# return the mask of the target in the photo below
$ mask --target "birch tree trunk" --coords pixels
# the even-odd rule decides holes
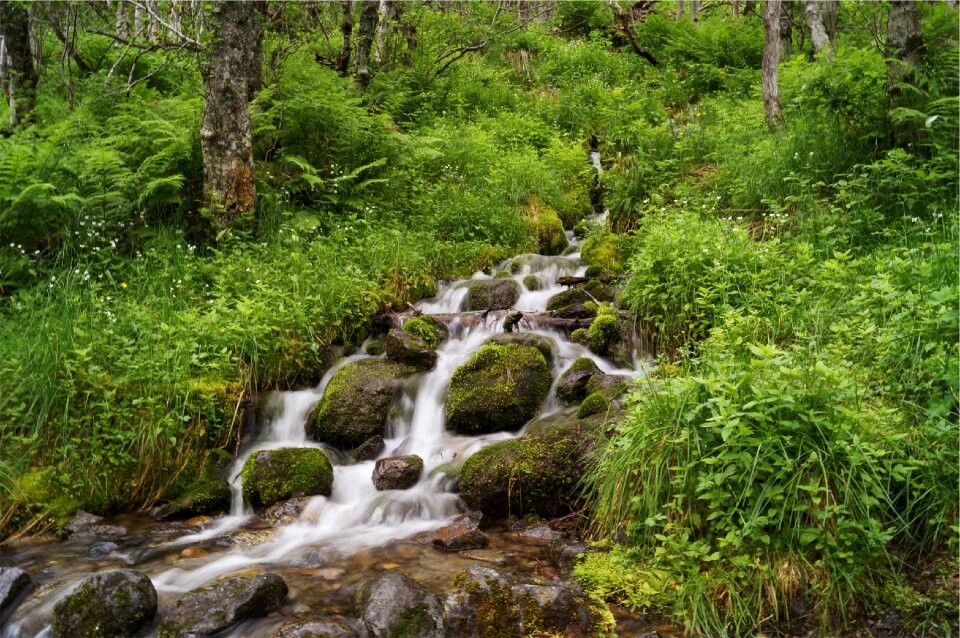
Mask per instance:
[[[219,1],[214,4],[212,16],[212,38],[201,70],[205,92],[204,113],[201,131],[201,145],[204,167],[204,198],[213,218],[222,229],[227,227],[254,209],[256,193],[249,109],[249,103],[259,90],[261,82],[262,50],[261,2],[241,2]]]
[[[379,17],[379,0],[363,0],[362,4],[355,62],[355,78],[358,85],[362,90],[368,86],[372,75],[369,68],[370,54],[375,38]]]
[[[740,0],[732,0],[732,12],[734,17],[740,17]]]
[[[821,14],[826,32],[831,42],[836,42],[837,34],[837,28],[838,0],[823,0],[821,7]]]
[[[767,0],[764,18],[764,47],[762,61],[762,90],[765,112],[765,119],[769,128],[774,130],[780,127],[783,122],[778,87],[777,71],[780,55],[780,36],[781,0]]]
[[[692,21],[696,24],[699,20],[699,0],[690,0],[690,14]]]
[[[352,0],[343,0],[341,3],[343,14],[343,20],[341,24],[341,31],[343,39],[343,45],[336,62],[336,67],[341,76],[346,77],[348,74],[352,48],[353,13],[354,9],[354,5]]]
[[[887,25],[887,47],[892,58],[888,70],[887,88],[892,107],[909,106],[909,97],[898,85],[911,81],[916,66],[921,62],[923,43],[918,6],[913,0],[892,0]],[[893,130],[894,140],[897,145],[903,146],[915,137],[917,132],[916,127],[910,122],[894,123]]]
[[[825,49],[829,49],[831,43],[824,26],[818,5],[817,0],[805,0],[805,9],[807,21],[810,30],[814,54],[818,55]]]
[[[6,57],[6,66],[4,76],[4,92],[9,104],[10,127],[15,128],[30,120],[35,104],[36,87],[38,76],[34,66],[30,43],[30,27],[28,11],[24,5],[12,2],[0,2],[0,37],[4,42]]]
[[[685,0],[677,0],[677,4],[676,19],[679,20],[684,16],[685,12]]]
[[[792,0],[780,0],[779,25],[779,31],[780,53],[781,57],[788,57],[793,54],[792,39],[792,25],[791,20]]]

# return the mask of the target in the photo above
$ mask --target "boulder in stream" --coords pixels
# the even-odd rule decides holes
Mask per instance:
[[[513,279],[502,279],[498,280],[486,280],[472,281],[467,284],[468,292],[464,305],[464,310],[469,311],[501,310],[511,309],[518,299],[520,294],[519,285]]]
[[[353,627],[353,620],[337,616],[330,616],[301,621],[288,622],[275,633],[274,638],[358,638],[359,634]]]
[[[557,348],[554,340],[550,337],[531,332],[503,332],[490,337],[483,344],[508,345],[517,345],[534,347],[541,352],[549,365],[554,360]]]
[[[152,621],[157,612],[157,594],[151,581],[145,574],[132,570],[122,569],[95,574],[84,581],[54,607],[51,636],[55,638],[111,638],[132,637],[138,635],[143,627]]]
[[[447,426],[456,433],[472,435],[518,429],[535,416],[549,390],[551,382],[550,368],[542,353],[535,347],[512,344],[502,345],[491,344],[484,346],[473,355],[470,360],[455,371],[451,380],[446,402]]]
[[[325,442],[342,449],[353,449],[374,435],[382,435],[391,407],[402,385],[403,378],[416,372],[416,368],[392,361],[380,359],[362,359],[345,365],[333,375],[321,400],[307,421],[307,434],[311,439]]]
[[[15,607],[21,596],[33,588],[33,582],[29,574],[17,568],[9,567],[0,567],[0,625],[2,625],[3,620],[7,613]]]
[[[376,461],[372,477],[374,485],[377,490],[397,490],[408,489],[416,484],[419,480],[423,470],[423,461],[419,456],[413,455],[390,457]]]
[[[260,519],[276,527],[288,525],[298,520],[300,516],[310,501],[312,497],[306,496],[301,496],[278,502],[273,504],[260,514]]]
[[[431,370],[437,363],[437,354],[431,346],[423,339],[416,335],[394,328],[388,332],[385,342],[386,355],[388,359],[402,364],[411,366],[422,371]]]
[[[396,570],[388,570],[363,585],[358,594],[357,606],[361,611],[361,618],[371,638],[440,638],[444,636],[442,607],[439,599],[414,580]]]
[[[329,496],[332,490],[333,476],[332,466],[324,451],[316,448],[282,448],[253,452],[244,464],[241,475],[244,498],[255,507],[267,507],[279,501],[298,496],[315,495]]]
[[[594,446],[593,424],[568,420],[538,429],[535,433],[493,444],[473,454],[464,462],[460,479],[461,496],[470,508],[479,510],[493,519],[531,515],[549,518],[565,514],[576,507],[579,497],[576,487],[586,467],[587,456]]]
[[[537,239],[538,245],[538,252],[543,255],[552,256],[563,254],[568,245],[568,241],[560,218],[555,209],[545,203],[538,197],[534,195],[523,209],[524,215],[527,219]]]
[[[603,373],[594,361],[587,357],[580,357],[560,376],[556,390],[556,394],[559,401],[565,404],[578,404],[588,395],[587,386],[592,377]]]
[[[616,293],[615,289],[597,280],[591,280],[586,283],[563,291],[553,296],[548,300],[546,308],[549,311],[556,311],[577,304],[583,304],[589,301],[595,302],[612,301]]]
[[[385,449],[385,442],[382,436],[376,435],[366,440],[353,451],[351,455],[354,462],[373,460],[377,458]]]
[[[447,552],[455,552],[486,547],[489,541],[486,536],[479,528],[479,523],[483,515],[479,510],[462,515],[451,523],[437,530],[430,535],[430,542],[437,549]]]
[[[434,349],[449,338],[449,329],[443,322],[430,315],[423,314],[414,317],[403,322],[402,329],[404,332],[418,337],[423,340]]]
[[[186,593],[177,599],[175,608],[160,623],[158,638],[191,638],[214,635],[244,620],[261,617],[279,608],[288,591],[285,581],[277,574],[262,572],[251,578],[241,577],[228,578]]]

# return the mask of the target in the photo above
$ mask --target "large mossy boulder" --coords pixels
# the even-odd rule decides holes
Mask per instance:
[[[398,363],[411,366],[419,370],[424,371],[432,369],[436,364],[438,356],[433,347],[420,337],[398,329],[391,329],[385,339],[385,349],[387,358]]]
[[[193,638],[215,635],[244,620],[261,617],[279,608],[286,596],[288,589],[284,580],[278,575],[263,571],[252,578],[242,577],[228,578],[189,592],[177,599],[175,608],[160,623],[158,638]]]
[[[535,196],[528,202],[523,211],[537,240],[539,253],[547,256],[561,255],[568,246],[568,242],[562,222],[556,211]]]
[[[515,281],[510,279],[501,279],[499,280],[484,280],[474,281],[467,284],[468,293],[464,302],[464,311],[506,310],[512,308],[519,298],[520,292],[519,284]]]
[[[585,304],[589,302],[597,302],[612,301],[616,295],[616,289],[597,280],[591,280],[583,284],[565,290],[553,296],[548,300],[546,308],[549,311],[557,311],[572,306]]]
[[[591,267],[618,273],[624,272],[625,258],[629,256],[631,238],[627,236],[607,231],[600,231],[590,234],[582,244],[581,253],[582,259],[585,264]]]
[[[412,488],[419,480],[423,471],[423,461],[419,456],[413,455],[390,457],[382,459],[376,461],[372,476],[373,483],[377,490],[400,490]]]
[[[242,487],[244,498],[255,507],[268,507],[279,501],[300,496],[322,495],[328,496],[332,493],[333,473],[332,466],[325,452],[316,448],[284,448],[254,452],[245,462],[242,471]]]
[[[120,638],[137,636],[146,625],[152,621],[157,612],[157,594],[149,577],[134,570],[122,569],[95,574],[84,581],[54,607],[51,637],[56,638]]]
[[[580,403],[589,393],[587,389],[588,384],[593,376],[603,374],[592,358],[582,357],[576,360],[561,374],[556,391],[557,397],[560,402],[568,405]]]
[[[417,371],[414,367],[392,361],[379,359],[364,359],[346,364],[333,375],[321,400],[307,421],[307,434],[311,439],[324,442],[342,449],[355,448],[371,437],[384,434],[384,426],[389,415],[390,409],[402,386],[403,378]]]
[[[534,347],[542,353],[548,364],[554,360],[557,348],[555,341],[550,337],[530,332],[503,332],[495,335],[487,339],[483,344],[508,345],[517,345]]]
[[[566,420],[537,429],[536,433],[496,443],[480,450],[467,459],[462,467],[459,485],[461,496],[470,508],[479,510],[492,519],[533,515],[548,518],[564,515],[576,508],[580,500],[577,485],[587,466],[587,456],[594,446],[595,429],[592,423]]]
[[[534,416],[548,393],[551,383],[550,368],[542,353],[535,347],[511,344],[503,345],[484,345],[470,360],[455,371],[451,380],[446,402],[447,427],[457,433],[470,435],[518,429]]]
[[[440,638],[444,637],[443,622],[443,610],[439,599],[417,582],[398,571],[388,570],[363,585],[357,595],[357,606],[361,611],[361,618],[371,638]]]
[[[449,337],[449,330],[445,323],[429,315],[424,314],[412,318],[404,322],[401,329],[406,333],[414,335],[425,341],[432,348],[436,348]]]

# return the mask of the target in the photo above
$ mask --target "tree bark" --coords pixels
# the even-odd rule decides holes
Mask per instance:
[[[820,12],[818,5],[817,0],[805,0],[805,9],[807,21],[811,34],[814,56],[818,55],[827,48],[828,52],[831,43],[826,31]]]
[[[792,4],[792,0],[780,0],[779,27],[779,31],[780,53],[781,57],[788,57],[793,54],[792,37],[792,23],[791,18]]]
[[[909,98],[899,86],[912,81],[915,68],[921,62],[923,45],[918,4],[911,0],[892,0],[887,25],[887,45],[888,53],[893,59],[889,62],[887,86],[891,107],[909,106]],[[916,128],[911,122],[894,123],[893,130],[894,140],[897,145],[903,146],[917,135]]]
[[[734,17],[739,17],[740,13],[740,0],[732,0],[732,12]]]
[[[762,90],[764,102],[766,124],[772,130],[776,130],[782,125],[783,120],[778,89],[777,71],[780,55],[780,36],[781,0],[767,0],[764,18],[764,47],[762,61]]]
[[[10,127],[15,128],[31,119],[35,104],[36,88],[38,77],[34,66],[30,43],[30,26],[27,8],[20,3],[2,2],[0,6],[0,35],[3,39],[6,51],[7,63],[4,80],[4,92],[9,104],[10,120]]]
[[[261,82],[262,50],[261,2],[241,2],[219,1],[214,4],[212,19],[212,37],[202,69],[205,98],[201,143],[204,167],[204,197],[212,217],[222,229],[254,210],[256,193],[249,109],[249,104],[259,90]]]
[[[685,12],[685,0],[677,0],[677,4],[676,19],[679,20],[684,16]]]
[[[379,18],[379,0],[362,0],[355,64],[355,78],[358,86],[362,89],[367,88],[372,76],[369,66],[371,50],[374,42]]]
[[[690,15],[692,20],[695,24],[699,22],[699,0],[690,0]]]
[[[336,68],[341,76],[346,77],[348,74],[352,48],[353,13],[354,5],[352,0],[343,0],[341,3],[343,14],[343,20],[341,26],[341,31],[343,39],[343,45],[336,61]]]
[[[837,17],[839,0],[823,0],[821,8],[821,14],[826,32],[831,42],[836,42],[837,34]]]

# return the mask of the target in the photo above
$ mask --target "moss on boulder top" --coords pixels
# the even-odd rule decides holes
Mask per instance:
[[[616,294],[615,289],[597,280],[591,280],[586,283],[563,291],[549,298],[546,308],[549,311],[555,311],[576,304],[583,304],[596,301],[612,301]]]
[[[498,310],[511,309],[518,299],[520,294],[520,288],[517,282],[511,279],[502,279],[500,280],[484,280],[474,281],[467,284],[468,292],[464,305],[464,310],[469,311]]]
[[[324,451],[316,448],[283,448],[272,450],[264,450],[253,453],[244,464],[242,472],[242,486],[244,498],[255,507],[270,506],[278,501],[297,496],[312,495],[331,495],[333,476],[332,466]]]
[[[476,434],[518,429],[536,414],[551,385],[550,368],[542,353],[536,347],[512,344],[500,345],[491,344],[484,346],[465,364],[456,369],[451,380],[446,403],[447,427],[460,434]]]
[[[516,332],[512,333],[499,333],[489,338],[484,342],[485,344],[508,345],[519,345],[533,347],[540,351],[548,363],[552,362],[556,354],[556,345],[553,339],[543,335],[530,332]]]
[[[561,255],[568,246],[568,242],[561,219],[553,208],[546,204],[538,197],[534,196],[523,209],[523,213],[528,220],[537,239],[539,252],[544,255]]]
[[[593,376],[603,374],[593,360],[587,357],[580,357],[560,376],[556,392],[559,401],[566,404],[575,404],[581,402],[588,394],[587,386]]]
[[[449,331],[447,326],[441,321],[429,315],[420,315],[404,322],[402,326],[402,330],[407,333],[417,336],[426,342],[430,347],[435,349],[444,341],[449,337]]]
[[[156,613],[158,603],[155,589],[149,577],[134,570],[123,569],[95,574],[87,579],[54,606],[51,635],[55,638],[100,638],[131,637],[139,635],[143,627],[151,622]]]
[[[591,267],[596,267],[616,273],[625,272],[624,259],[629,253],[629,237],[611,232],[607,230],[589,233],[582,245],[581,254],[583,262]]]
[[[325,442],[341,449],[351,449],[357,447],[372,436],[382,435],[390,409],[401,387],[403,377],[416,373],[416,368],[392,361],[380,359],[365,359],[349,363],[335,373],[330,381],[321,400],[307,421],[307,435],[314,440]]]

